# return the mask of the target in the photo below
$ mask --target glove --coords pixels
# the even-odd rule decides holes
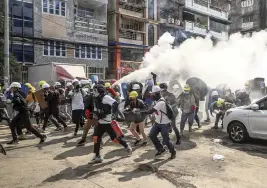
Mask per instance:
[[[86,117],[89,119],[90,119],[91,115],[90,110],[86,109],[85,112]]]

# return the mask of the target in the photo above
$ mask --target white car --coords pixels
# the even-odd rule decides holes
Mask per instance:
[[[239,143],[243,142],[249,138],[253,138],[267,140],[267,96],[264,97],[256,101],[248,106],[241,107],[229,109],[225,114],[223,121],[223,132],[227,133],[232,141],[235,142]]]

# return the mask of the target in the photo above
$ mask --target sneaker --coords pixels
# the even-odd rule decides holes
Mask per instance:
[[[87,164],[91,164],[102,163],[103,159],[99,156],[98,157],[96,156]]]
[[[168,159],[175,159],[176,157],[176,152],[175,150],[172,154],[171,152],[171,157]]]
[[[79,141],[77,145],[78,146],[84,146],[86,142],[87,141],[83,139]]]
[[[205,120],[203,121],[207,123],[210,122],[210,119],[206,119],[208,120]]]
[[[162,149],[164,150],[158,151],[155,155],[155,157],[161,156],[162,154],[166,152],[166,149]]]
[[[133,143],[135,147],[139,142],[143,141],[140,139],[138,140],[137,140]]]
[[[57,131],[61,131],[63,129],[60,127],[58,127],[54,130]]]
[[[176,141],[176,145],[180,145],[181,144],[181,140],[180,139]]]
[[[44,134],[42,139],[41,137],[39,144],[40,144],[44,143],[47,138],[46,134],[45,136]]]
[[[128,155],[131,155],[132,153],[132,149],[130,145],[128,143],[128,147],[126,149],[128,153]]]
[[[5,155],[6,155],[6,152],[3,146],[0,144],[0,152]]]
[[[6,144],[9,145],[15,145],[19,144],[19,141],[17,140],[11,140],[11,141]]]
[[[211,128],[212,129],[216,129],[220,128],[216,125]]]
[[[199,123],[198,128],[201,128],[203,126],[200,124]]]
[[[20,134],[22,135],[19,135],[18,139],[21,140],[26,140],[26,138],[24,134]]]
[[[29,135],[33,134],[32,133],[28,131],[24,134]]]
[[[76,137],[77,135],[76,131],[73,135],[73,137]]]
[[[142,146],[146,146],[148,143],[145,139],[142,144]]]

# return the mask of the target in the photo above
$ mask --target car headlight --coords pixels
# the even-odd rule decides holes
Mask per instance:
[[[231,113],[233,112],[231,110],[227,110],[229,111],[226,111],[225,115],[227,116]]]

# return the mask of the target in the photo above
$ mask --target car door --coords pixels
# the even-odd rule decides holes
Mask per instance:
[[[267,99],[266,99],[262,101],[257,103],[259,106],[259,110],[254,110],[256,111],[250,110],[249,117],[249,124],[251,132],[251,136],[259,138],[267,138]]]

